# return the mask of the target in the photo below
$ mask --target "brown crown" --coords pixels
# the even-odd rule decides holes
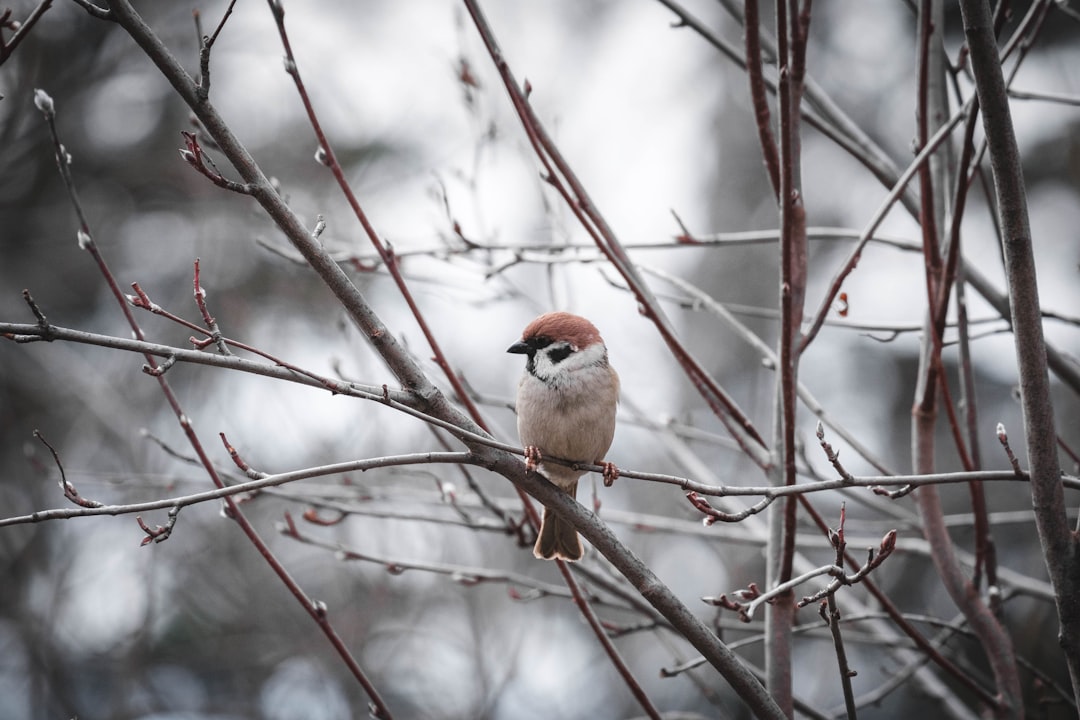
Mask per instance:
[[[523,331],[522,339],[526,341],[543,335],[554,341],[563,340],[567,341],[577,348],[583,348],[595,343],[603,343],[602,339],[598,330],[591,322],[584,318],[567,312],[551,312],[542,315],[533,320]]]

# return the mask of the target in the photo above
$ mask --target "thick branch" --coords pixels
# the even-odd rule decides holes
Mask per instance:
[[[999,216],[1019,372],[1020,387],[1036,523],[1050,577],[1055,590],[1060,623],[1060,637],[1076,698],[1080,704],[1080,553],[1076,534],[1067,523],[1047,367],[1047,355],[1043,336],[1037,284],[1021,160],[1015,136],[988,2],[984,0],[959,0],[991,161]]]

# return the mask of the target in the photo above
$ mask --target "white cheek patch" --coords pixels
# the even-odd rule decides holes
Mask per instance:
[[[556,346],[550,346],[536,353],[528,371],[535,377],[550,386],[563,386],[573,382],[575,373],[583,369],[592,367],[606,363],[606,348],[601,344],[594,344],[579,350],[571,345],[564,344]],[[569,355],[557,362],[553,362],[550,353],[569,350]]]

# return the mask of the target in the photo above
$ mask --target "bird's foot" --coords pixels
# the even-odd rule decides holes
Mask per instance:
[[[603,480],[605,487],[610,487],[619,476],[619,469],[614,463],[608,462],[602,462],[601,464],[603,468]]]
[[[541,460],[541,451],[535,446],[526,446],[524,449],[524,454],[527,472],[535,472]]]

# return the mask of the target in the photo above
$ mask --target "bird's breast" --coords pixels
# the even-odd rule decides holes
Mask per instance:
[[[518,429],[522,445],[538,447],[542,454],[593,463],[602,459],[609,448],[614,434],[618,386],[617,376],[606,366],[576,372],[571,380],[554,386],[526,374],[521,383],[518,394]],[[579,477],[581,473],[551,468],[556,473],[570,472]]]

